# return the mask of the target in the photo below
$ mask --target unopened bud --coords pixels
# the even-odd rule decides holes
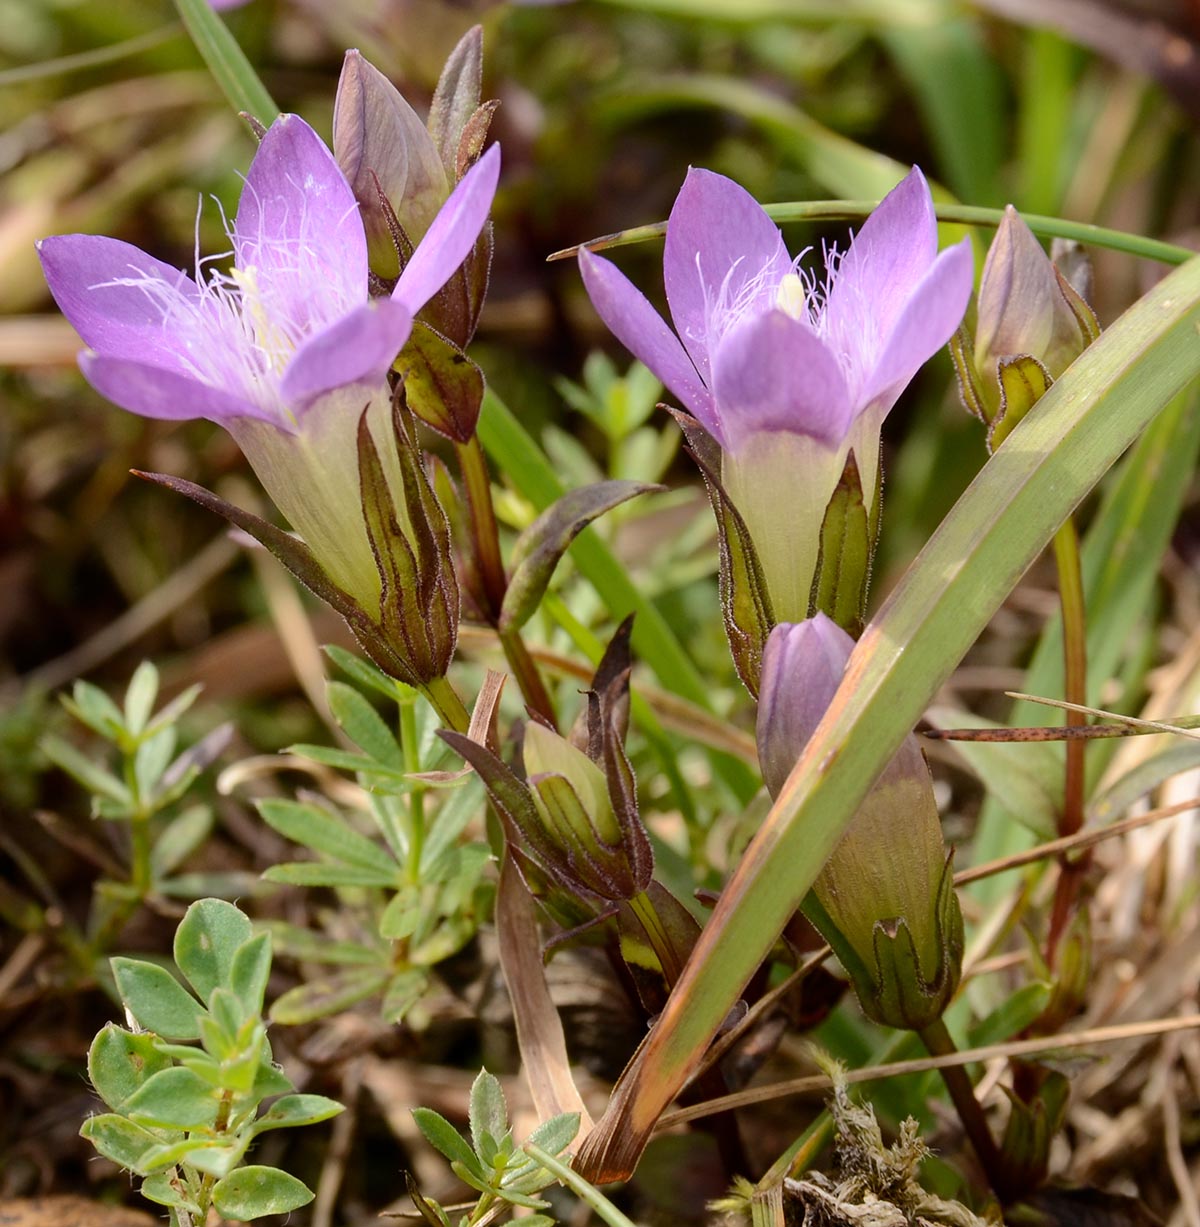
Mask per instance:
[[[988,254],[980,284],[973,343],[961,332],[953,344],[963,398],[968,407],[990,425],[992,450],[1100,332],[1096,317],[1079,293],[1056,267],[1015,209],[1008,205]]]
[[[817,914],[812,917],[851,974],[865,1012],[876,1021],[894,1027],[920,1029],[939,1018],[957,987],[961,971],[963,927],[933,794],[931,777],[916,739],[909,735],[865,798],[814,884]],[[757,734],[764,779],[773,795],[777,794],[835,694],[853,647],[853,639],[822,614],[800,624],[780,624],[771,633],[764,652]]]

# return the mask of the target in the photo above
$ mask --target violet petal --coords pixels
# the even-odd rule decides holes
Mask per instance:
[[[236,417],[255,417],[274,422],[272,417],[250,402],[177,371],[128,358],[84,350],[79,357],[80,367],[91,385],[100,393],[125,409],[143,416],[167,420],[182,420],[205,418],[226,425]]]
[[[658,376],[670,391],[719,443],[725,445],[725,434],[710,392],[703,384],[690,358],[678,339],[646,298],[611,262],[581,248],[578,259],[581,276],[595,309],[606,326],[623,345]]]
[[[969,239],[965,239],[940,254],[915,288],[909,300],[896,320],[877,363],[861,392],[860,402],[864,405],[879,401],[889,408],[921,366],[948,341],[963,318],[973,285],[973,256]]]
[[[703,379],[710,382],[710,350],[721,329],[722,306],[749,306],[753,301],[772,306],[780,282],[792,265],[778,228],[749,193],[735,182],[714,172],[692,168],[670,213],[664,251],[664,282],[675,327]]]
[[[393,292],[393,298],[402,304],[414,315],[437,293],[470,254],[487,220],[498,182],[500,167],[500,146],[494,144],[464,176],[440,210],[406,266]]]
[[[305,409],[319,396],[343,386],[381,382],[407,339],[412,327],[412,317],[404,305],[394,300],[379,299],[359,306],[334,324],[306,340],[296,352],[283,375],[279,390],[286,404],[297,411]]]
[[[722,340],[713,356],[713,392],[725,425],[729,448],[734,451],[752,433],[782,431],[804,434],[836,449],[845,437],[854,416],[846,381],[836,357],[810,328],[780,310],[772,310],[739,323]]]
[[[838,263],[825,308],[826,332],[846,344],[856,338],[877,356],[898,318],[937,254],[936,219],[928,186],[920,170],[916,167],[888,194],[867,219]]]
[[[192,278],[127,243],[101,236],[72,234],[45,238],[36,246],[48,285],[61,310],[88,346],[111,356],[135,358],[184,373],[186,359],[168,322],[171,311],[199,304],[200,292]]]
[[[248,172],[239,203],[233,237],[237,270],[252,276],[264,315],[295,340],[322,327],[366,299],[368,276],[366,239],[354,194],[330,152],[310,126],[298,116],[282,114],[265,135]]]

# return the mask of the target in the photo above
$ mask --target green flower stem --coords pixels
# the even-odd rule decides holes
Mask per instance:
[[[507,587],[507,578],[502,558],[487,460],[479,437],[475,433],[467,443],[456,445],[470,525],[469,533],[488,608],[485,612],[493,625],[497,626]],[[540,673],[518,631],[500,631],[499,636],[504,653],[527,704],[537,713],[556,725],[554,706]]]
[[[1086,610],[1078,533],[1073,519],[1069,518],[1055,536],[1053,544],[1058,573],[1063,629],[1064,666],[1064,694],[1067,702],[1082,706],[1087,704],[1087,637]],[[1065,746],[1065,774],[1063,803],[1059,821],[1059,836],[1077,834],[1083,823],[1085,781],[1084,768],[1085,739],[1069,740]],[[1063,856],[1060,860],[1060,869],[1047,937],[1047,963],[1052,966],[1059,939],[1071,916],[1078,893],[1082,865]],[[1081,711],[1067,711],[1067,726],[1083,726],[1088,719]]]
[[[461,733],[468,732],[470,720],[469,712],[446,677],[440,677],[431,680],[420,687],[421,691],[438,713],[447,727]]]
[[[1181,265],[1197,253],[1188,248],[1135,234],[1050,216],[1022,212],[1022,218],[1033,232],[1044,237],[1060,237],[1171,265]],[[825,200],[819,201],[781,202],[762,206],[775,222],[862,221],[879,205],[877,200]],[[548,260],[573,258],[581,246],[596,251],[634,244],[662,237],[667,229],[664,221],[625,230],[550,254]],[[935,201],[934,208],[938,220],[944,223],[998,227],[1003,218],[1003,209]]]
[[[1058,574],[1064,636],[1064,689],[1066,701],[1081,706],[1087,704],[1087,662],[1086,613],[1078,534],[1073,519],[1068,519],[1058,531],[1053,542]],[[1066,743],[1066,774],[1063,805],[1058,832],[1061,837],[1074,834],[1082,827],[1084,794],[1083,754],[1086,740],[1076,739]],[[1088,718],[1081,712],[1067,711],[1067,726],[1081,726]]]
[[[531,709],[548,720],[553,726],[558,727],[554,704],[544,683],[540,673],[518,630],[499,631],[499,639],[507,661],[517,681],[526,702]]]
[[[455,445],[463,482],[470,525],[470,535],[489,608],[487,612],[493,621],[498,616],[505,594],[507,583],[499,542],[499,536],[486,457],[477,434],[473,434],[468,443]]]
[[[572,1191],[610,1227],[636,1227],[636,1225],[594,1187],[559,1159],[531,1143],[526,1143],[522,1148],[526,1154],[555,1176],[561,1183]]]
[[[425,835],[425,790],[414,783],[409,795],[409,829],[407,870],[409,881],[417,886],[421,880],[421,864]],[[406,771],[411,774],[421,770],[415,708],[413,698],[406,698],[399,701],[400,740]]]
[[[951,1066],[939,1070],[966,1133],[991,1187],[1003,1201],[1005,1197],[1006,1183],[1003,1160],[990,1131],[966,1069],[962,1066]],[[931,1055],[942,1056],[957,1053],[957,1048],[943,1020],[939,1019],[919,1032],[920,1038]]]

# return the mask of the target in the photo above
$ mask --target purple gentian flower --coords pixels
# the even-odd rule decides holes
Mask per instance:
[[[578,260],[595,309],[616,337],[654,372],[722,447],[722,483],[745,520],[758,551],[777,618],[797,621],[807,616],[820,521],[852,448],[868,503],[875,497],[881,422],[919,367],[949,339],[965,312],[972,284],[972,257],[967,239],[938,255],[935,216],[927,183],[916,167],[877,207],[846,251],[829,250],[824,281],[806,272],[788,255],[777,227],[753,198],[733,181],[708,171],[691,169],[668,219],[663,276],[675,331],[670,329],[641,293],[608,261],[584,250]]]
[[[369,299],[366,237],[353,192],[326,146],[302,118],[286,114],[272,123],[249,169],[231,232],[233,267],[225,274],[198,258],[195,279],[122,241],[83,234],[49,237],[37,245],[48,284],[58,304],[89,348],[80,355],[81,370],[97,390],[126,409],[148,417],[170,419],[208,418],[230,430],[267,490],[334,582],[375,614],[381,585],[360,505],[356,433],[363,410],[370,407],[372,432],[386,467],[396,452],[389,423],[388,370],[411,332],[413,318],[467,257],[487,219],[499,172],[499,149],[494,146],[456,187],[410,259],[390,298]]]

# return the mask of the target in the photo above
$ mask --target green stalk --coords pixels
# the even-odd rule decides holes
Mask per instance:
[[[610,1227],[636,1227],[636,1225],[594,1187],[559,1159],[534,1144],[526,1143],[522,1148],[527,1154],[558,1179],[561,1183],[572,1191]]]
[[[982,1109],[974,1094],[974,1087],[964,1066],[948,1066],[939,1071],[977,1157],[993,1190],[1004,1200],[1005,1180],[1003,1160],[989,1129]],[[921,1039],[932,1056],[952,1055],[958,1051],[943,1019],[939,1019],[919,1032]]]
[[[1197,253],[1190,249],[1164,241],[1099,226],[1046,215],[1022,212],[1021,217],[1033,232],[1044,237],[1060,237],[1171,265],[1181,265]],[[863,221],[878,205],[879,201],[843,199],[776,203],[763,206],[768,215],[777,222]],[[571,258],[582,247],[595,251],[630,245],[662,237],[666,230],[666,221],[631,228],[552,253],[547,260]],[[935,200],[934,209],[938,220],[943,223],[999,227],[1004,210]]]
[[[517,681],[526,702],[531,709],[557,727],[557,720],[554,704],[544,683],[540,673],[522,638],[519,630],[498,630],[498,636],[507,661]]]
[[[412,884],[419,885],[421,880],[421,865],[425,833],[425,790],[414,783],[408,798],[409,803],[408,878]],[[415,707],[413,699],[401,699],[399,705],[400,739],[406,772],[413,774],[420,771],[420,764]]]
[[[1067,702],[1079,705],[1087,704],[1087,637],[1086,610],[1078,533],[1073,519],[1068,519],[1054,537],[1054,550],[1058,572],[1063,629],[1064,668],[1064,691]],[[1087,742],[1083,738],[1066,741],[1064,793],[1058,831],[1060,836],[1069,836],[1079,831],[1083,824],[1085,781],[1084,755]],[[1078,894],[1084,864],[1065,856],[1060,858],[1060,867],[1046,940],[1046,962],[1053,967],[1058,944],[1072,914]],[[1077,728],[1087,723],[1087,717],[1081,712],[1068,710],[1066,724]]]
[[[487,604],[486,614],[493,625],[497,626],[507,587],[507,579],[501,553],[489,471],[479,436],[475,433],[467,443],[455,445],[465,492],[470,536]],[[505,656],[528,706],[553,724],[557,724],[554,705],[539,671],[518,630],[499,630],[499,637]]]
[[[467,733],[471,715],[446,677],[440,677],[423,684],[419,689],[433,706],[447,727],[462,733]]]
[[[470,535],[489,608],[487,612],[491,620],[497,617],[504,599],[507,583],[499,542],[499,537],[486,458],[477,433],[466,444],[455,444],[463,483],[470,526]]]
[[[1067,702],[1082,706],[1087,704],[1087,637],[1086,612],[1078,533],[1073,519],[1069,518],[1056,533],[1053,544],[1057,567],[1063,624],[1064,658],[1064,691]],[[1058,833],[1061,837],[1074,834],[1082,827],[1084,798],[1084,768],[1083,757],[1086,743],[1082,738],[1066,742],[1066,771],[1063,804]],[[1082,726],[1088,718],[1081,712],[1067,711],[1067,726]]]

